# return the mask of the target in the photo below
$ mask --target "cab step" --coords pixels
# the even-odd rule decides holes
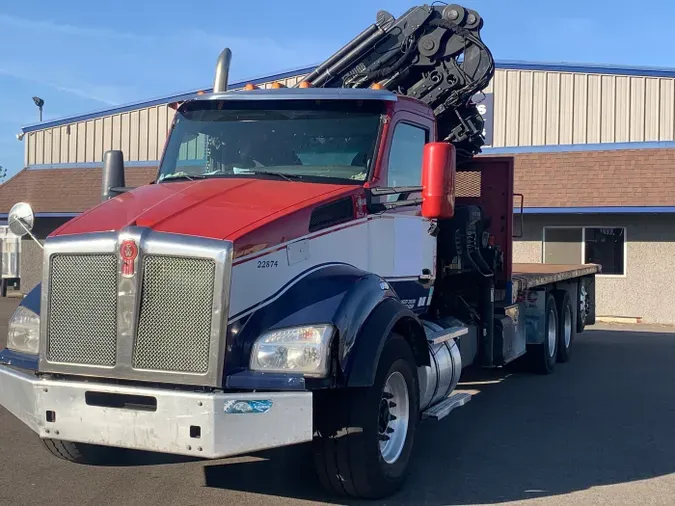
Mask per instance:
[[[454,393],[444,400],[425,410],[422,414],[423,419],[431,418],[437,420],[437,421],[442,419],[455,409],[463,406],[471,400],[472,395],[468,393]]]

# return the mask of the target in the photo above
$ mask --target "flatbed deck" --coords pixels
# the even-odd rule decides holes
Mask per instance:
[[[512,277],[515,290],[520,291],[556,282],[599,273],[601,269],[599,265],[595,264],[564,265],[558,264],[529,263],[514,263],[512,269]]]

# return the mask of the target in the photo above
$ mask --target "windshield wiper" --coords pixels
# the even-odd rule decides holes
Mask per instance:
[[[254,174],[267,175],[279,177],[284,179],[288,181],[291,181],[304,178],[303,176],[295,174],[289,174],[281,172],[246,169],[246,172],[241,174]]]
[[[207,176],[199,174],[192,174],[192,175],[182,172],[177,173],[169,174],[165,176],[158,179],[158,183],[167,180],[189,180],[191,181],[197,179],[205,179]]]

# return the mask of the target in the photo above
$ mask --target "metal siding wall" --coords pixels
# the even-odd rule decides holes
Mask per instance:
[[[546,71],[498,69],[493,80],[484,92],[494,94],[493,147],[653,141],[675,141],[675,79]],[[123,149],[127,161],[154,161],[161,157],[168,130],[176,112],[164,104],[125,113],[29,133],[25,138],[26,164],[101,162],[104,151],[111,149]],[[302,79],[305,75],[279,80],[290,88]],[[195,145],[191,156],[198,156]],[[270,81],[260,87],[272,87]]]
[[[609,143],[675,140],[675,79],[632,76],[497,69],[490,91],[494,93],[494,147]]]
[[[659,141],[670,140],[674,138],[674,126],[675,120],[674,115],[675,99],[674,101],[675,91],[674,81],[669,79],[660,79],[660,86],[659,109],[660,110],[659,119],[660,126],[659,129]]]

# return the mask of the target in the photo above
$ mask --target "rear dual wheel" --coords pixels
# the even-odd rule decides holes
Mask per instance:
[[[560,329],[557,305],[554,297],[551,293],[547,293],[546,298],[544,328],[544,339],[542,343],[528,345],[527,350],[527,354],[531,369],[535,372],[541,374],[551,374],[554,370],[557,359],[559,342]]]
[[[557,290],[546,295],[546,302],[544,328],[544,341],[540,344],[528,345],[528,354],[531,368],[536,372],[542,374],[549,374],[554,371],[556,362],[566,363],[570,358],[571,346],[577,333],[576,323],[574,317],[574,310],[569,293],[565,290]]]
[[[556,304],[558,308],[559,322],[559,339],[557,355],[557,361],[562,363],[567,362],[570,358],[570,354],[571,346],[576,336],[577,327],[574,318],[574,309],[568,292],[564,290],[560,290],[555,293]]]

